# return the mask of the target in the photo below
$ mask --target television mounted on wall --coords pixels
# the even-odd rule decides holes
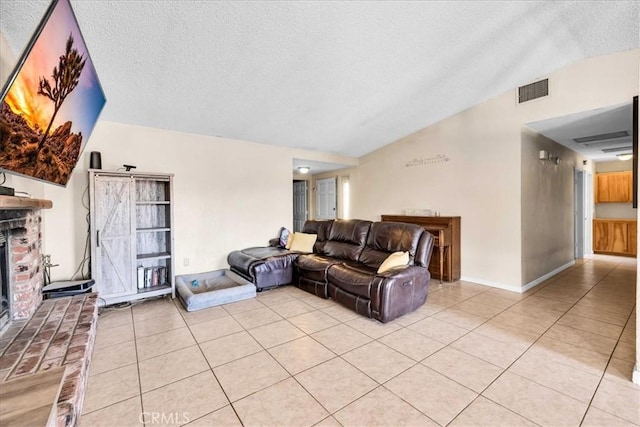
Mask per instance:
[[[104,106],[106,99],[69,0],[53,0],[12,73],[2,89],[0,101],[0,172],[7,172],[59,185],[66,186]]]

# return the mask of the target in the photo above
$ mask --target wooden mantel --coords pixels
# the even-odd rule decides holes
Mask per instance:
[[[2,195],[0,198],[0,210],[19,209],[48,209],[52,208],[52,200],[38,199],[24,197],[6,196]]]

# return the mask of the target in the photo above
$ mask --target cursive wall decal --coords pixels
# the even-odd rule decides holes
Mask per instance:
[[[447,155],[439,154],[434,157],[428,158],[415,158],[406,163],[405,167],[411,167],[428,165],[440,163],[445,163],[451,160]]]

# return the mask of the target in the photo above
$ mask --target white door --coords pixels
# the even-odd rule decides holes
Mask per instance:
[[[336,217],[337,194],[336,187],[336,177],[333,178],[321,179],[316,182],[317,189],[316,194],[316,208],[317,212],[316,219],[335,219]]]
[[[584,188],[584,172],[574,168],[574,255],[576,259],[584,258],[584,234],[585,202],[584,197],[585,193]]]
[[[303,180],[297,180],[293,182],[293,220],[294,232],[301,232],[305,222],[308,218],[308,188],[307,181]]]
[[[134,223],[132,212],[136,212],[134,206],[135,188],[133,179],[124,177],[103,177],[97,176],[95,180],[94,208],[95,236],[94,234],[96,257],[92,270],[99,294],[106,297],[130,295],[137,292],[135,274],[136,270],[133,265],[135,254]]]
[[[585,254],[593,254],[592,243],[592,228],[593,210],[594,206],[593,201],[593,176],[589,172],[576,169],[574,171],[574,225],[575,259],[583,258]]]
[[[592,225],[594,205],[593,175],[588,172],[584,172],[584,228],[584,254],[593,254],[592,237]]]

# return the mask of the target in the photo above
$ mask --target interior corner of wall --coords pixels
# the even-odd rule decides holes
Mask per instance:
[[[512,284],[497,282],[483,279],[466,276],[462,276],[460,280],[470,282],[477,284],[488,286],[513,292],[522,293],[524,292],[520,286]]]
[[[559,273],[572,266],[575,265],[575,259],[570,261],[548,273],[522,286],[522,293],[526,292],[536,286]]]

